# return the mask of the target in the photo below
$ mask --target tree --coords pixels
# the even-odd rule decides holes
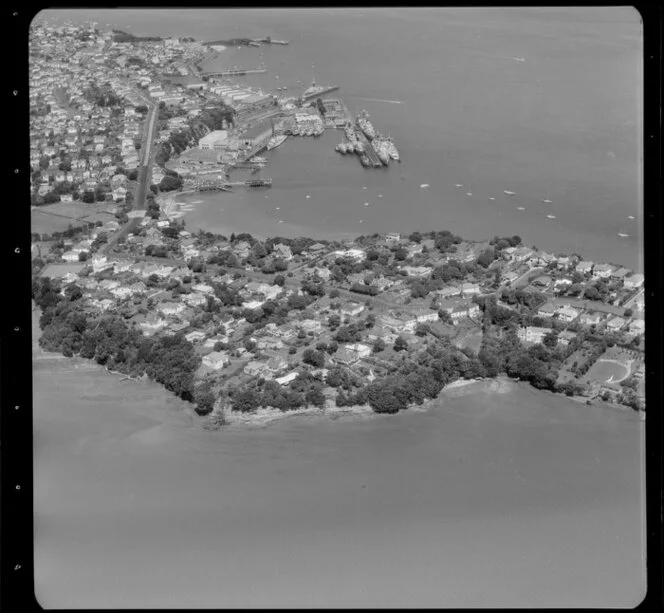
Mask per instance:
[[[193,399],[196,406],[195,410],[200,415],[206,415],[212,412],[215,401],[215,397],[211,383],[207,382],[198,385],[194,390]]]
[[[418,323],[415,329],[415,334],[420,337],[423,337],[427,335],[429,331],[429,327],[424,323]]]
[[[233,397],[231,409],[234,411],[245,412],[254,412],[260,405],[260,397],[253,389],[246,389],[236,393]]]
[[[385,349],[386,345],[383,339],[379,338],[374,342],[372,349],[373,353],[379,353],[383,351]]]
[[[339,297],[340,295],[340,293],[338,289],[334,288],[330,290],[328,295],[330,299],[335,299]]]
[[[393,349],[398,352],[403,351],[408,349],[408,344],[406,340],[401,336],[398,336],[394,343]]]
[[[626,308],[623,314],[624,317],[631,317],[633,314],[633,310],[630,308]]]
[[[284,275],[276,275],[274,278],[273,284],[277,286],[283,287],[285,284],[286,279]]]
[[[601,297],[600,293],[596,287],[590,286],[585,289],[584,293],[584,297],[590,300],[599,300],[602,298]]]
[[[87,261],[88,257],[88,252],[84,251],[80,251],[78,257],[79,262],[83,262]]]
[[[303,362],[318,368],[324,367],[325,363],[325,358],[322,352],[311,349],[306,349],[303,354]]]

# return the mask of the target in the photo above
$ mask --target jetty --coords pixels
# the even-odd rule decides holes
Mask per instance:
[[[238,68],[231,69],[211,72],[201,73],[200,77],[214,77],[212,76],[229,77],[244,76],[250,74],[263,74],[267,72],[267,69],[263,68],[252,69]]]

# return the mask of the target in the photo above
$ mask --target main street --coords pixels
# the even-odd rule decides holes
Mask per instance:
[[[133,210],[145,210],[146,196],[150,183],[152,163],[155,152],[153,147],[154,131],[157,122],[158,112],[158,105],[149,99],[144,97],[146,104],[150,108],[146,122],[147,129],[144,132],[141,146],[142,158],[138,174],[138,183],[133,204]],[[129,220],[121,230],[114,235],[102,249],[103,253],[108,251],[120,238],[124,238],[130,233],[135,232],[143,218],[137,217]]]

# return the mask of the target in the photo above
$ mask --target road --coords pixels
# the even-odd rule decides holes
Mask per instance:
[[[138,175],[138,184],[135,195],[133,206],[133,210],[145,210],[146,194],[150,184],[151,176],[152,158],[154,154],[153,142],[154,138],[154,132],[157,121],[158,111],[158,105],[146,98],[144,98],[150,110],[146,122],[147,129],[144,134],[141,147],[142,157]],[[111,237],[111,238],[102,250],[103,253],[107,252],[120,238],[125,237],[130,233],[135,232],[141,222],[141,218],[131,218],[121,230]]]

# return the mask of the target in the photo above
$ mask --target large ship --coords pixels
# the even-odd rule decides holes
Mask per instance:
[[[392,159],[400,162],[400,157],[397,149],[390,137],[387,138],[386,145],[387,152]]]
[[[288,139],[287,135],[275,135],[270,138],[267,144],[267,152],[278,147],[282,144]]]
[[[380,160],[385,166],[389,165],[390,158],[386,141],[380,139],[375,139],[372,143],[377,155]]]
[[[307,101],[333,91],[339,89],[339,86],[322,86],[316,85],[315,78],[312,82],[311,86],[304,91],[301,96],[301,101]]]
[[[373,140],[376,135],[375,129],[369,120],[369,116],[367,112],[363,110],[357,118],[357,124],[362,131],[369,140]]]

